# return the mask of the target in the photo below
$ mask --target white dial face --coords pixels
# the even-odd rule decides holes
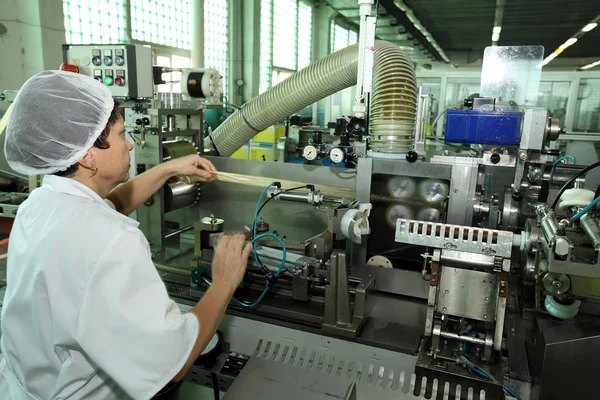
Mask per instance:
[[[215,333],[215,335],[211,338],[210,342],[206,345],[205,349],[202,351],[201,355],[205,355],[206,354],[213,350],[217,345],[219,342],[219,337],[217,333]]]
[[[345,157],[345,154],[343,150],[339,148],[333,148],[330,152],[329,156],[332,162],[337,164],[343,162]]]
[[[306,160],[311,161],[315,160],[317,157],[317,151],[316,147],[312,145],[307,145],[303,150],[303,156]]]

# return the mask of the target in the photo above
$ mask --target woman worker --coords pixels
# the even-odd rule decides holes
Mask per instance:
[[[10,235],[6,293],[2,310],[1,347],[4,359],[0,365],[0,399],[149,399],[171,381],[180,381],[216,331],[234,291],[242,279],[250,249],[249,245],[244,246],[244,235],[225,236],[216,251],[212,266],[213,284],[198,304],[187,313],[182,313],[170,298],[152,262],[148,244],[136,221],[125,216],[138,207],[173,176],[194,175],[210,178],[215,169],[210,162],[196,155],[168,161],[129,181],[131,143],[126,140],[123,121],[107,88],[91,78],[67,72],[44,71],[27,80],[15,100],[6,133],[5,154],[8,163],[15,171],[28,175],[46,174],[41,188],[35,190],[20,207]]]

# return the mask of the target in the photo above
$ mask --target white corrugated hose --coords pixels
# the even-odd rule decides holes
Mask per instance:
[[[212,133],[211,137],[206,137],[204,145],[207,149],[214,148],[220,156],[230,156],[259,132],[292,114],[325,97],[356,84],[357,72],[358,45],[353,45],[329,55],[305,68],[279,84],[245,104]],[[384,41],[375,41],[372,107],[372,114],[370,118],[370,134],[375,137],[371,144],[373,151],[385,153],[404,153],[412,147],[412,138],[415,120],[417,95],[414,70],[411,62],[397,45]]]

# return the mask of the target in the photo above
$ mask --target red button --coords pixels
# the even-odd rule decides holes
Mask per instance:
[[[125,79],[121,77],[116,77],[114,81],[116,85],[120,86],[124,86],[125,82]]]
[[[62,71],[72,72],[75,73],[79,73],[80,71],[79,67],[77,65],[62,63],[64,64],[61,64],[59,69]]]

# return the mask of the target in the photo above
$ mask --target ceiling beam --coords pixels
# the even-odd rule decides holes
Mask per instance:
[[[449,62],[449,60],[445,60],[441,52],[436,49],[433,45],[417,27],[413,23],[403,11],[396,5],[394,0],[380,0],[380,5],[384,7],[390,15],[394,17],[407,31],[410,34],[420,43],[424,46],[431,55],[438,61],[445,62]]]

